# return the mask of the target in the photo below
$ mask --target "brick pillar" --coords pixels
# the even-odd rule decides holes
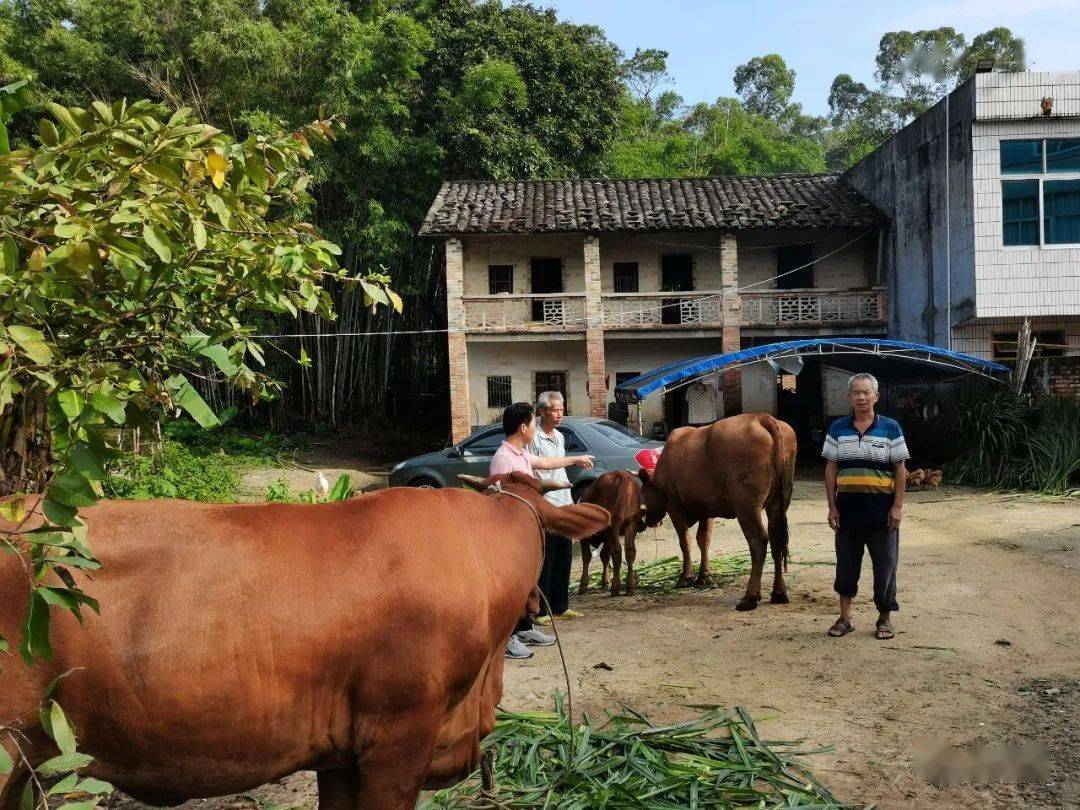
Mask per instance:
[[[739,351],[741,347],[741,323],[742,317],[741,298],[738,293],[738,271],[737,240],[733,233],[724,233],[721,238],[721,259],[722,289],[724,293],[722,312],[723,318],[722,341],[722,349],[724,353]],[[736,415],[742,412],[741,370],[735,369],[722,372],[722,380],[724,411],[725,417]]]
[[[463,244],[459,238],[448,238],[445,243],[446,259],[446,276],[449,370],[449,385],[452,439],[455,443],[466,439],[471,431],[468,357],[467,349],[463,297],[464,277]]]
[[[607,388],[605,380],[606,368],[604,342],[599,245],[599,238],[593,235],[587,235],[584,239],[584,268],[587,374],[589,397],[589,412],[592,417],[607,417]]]

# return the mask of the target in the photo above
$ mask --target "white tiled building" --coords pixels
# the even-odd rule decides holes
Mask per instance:
[[[1024,317],[1028,317],[1046,355],[1080,354],[1080,73],[978,73],[843,176],[893,220],[884,257],[891,299],[890,336],[939,345],[990,359],[1008,359]]]

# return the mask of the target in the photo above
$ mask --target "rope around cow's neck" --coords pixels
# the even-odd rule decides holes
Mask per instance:
[[[569,729],[571,748],[573,750],[574,740],[574,718],[572,704],[571,684],[565,657],[556,624],[555,616],[547,597],[542,590],[538,589],[549,616],[561,662],[567,691],[567,715],[569,719]],[[529,507],[537,521],[541,539],[541,547],[543,550],[545,543],[545,532],[540,514],[534,506],[522,497],[501,487],[501,482],[496,482],[487,487],[485,494],[494,496],[507,495],[521,502]]]

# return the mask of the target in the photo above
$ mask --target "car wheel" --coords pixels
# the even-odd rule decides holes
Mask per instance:
[[[440,484],[432,478],[423,476],[412,479],[409,483],[409,486],[422,489],[435,489],[440,488]]]

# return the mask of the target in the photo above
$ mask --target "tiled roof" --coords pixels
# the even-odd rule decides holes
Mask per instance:
[[[731,176],[687,179],[615,180],[580,179],[502,182],[480,181],[450,181],[443,184],[420,229],[420,234],[513,233],[696,230],[714,229],[854,227],[870,226],[884,222],[886,218],[868,201],[835,174],[791,175],[764,177]]]

